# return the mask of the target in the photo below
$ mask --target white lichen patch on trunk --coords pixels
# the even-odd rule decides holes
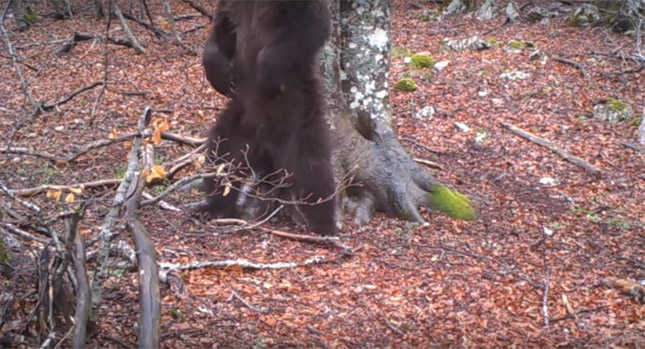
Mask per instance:
[[[389,0],[356,0],[350,2],[340,3],[346,11],[341,11],[342,19],[342,40],[348,43],[341,54],[342,82],[343,92],[351,110],[355,116],[364,120],[382,121],[388,123],[390,119],[389,106],[389,94],[387,81],[390,61],[390,41]]]

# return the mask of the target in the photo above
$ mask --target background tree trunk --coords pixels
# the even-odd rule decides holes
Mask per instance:
[[[402,218],[419,222],[424,221],[417,209],[422,206],[447,212],[453,218],[474,219],[474,212],[467,198],[442,186],[428,173],[417,165],[405,151],[399,142],[391,126],[391,114],[389,106],[390,26],[390,0],[353,0],[329,2],[334,26],[332,34],[322,56],[322,66],[329,103],[329,120],[335,145],[334,158],[338,179],[350,174],[360,186],[349,187],[343,199],[343,209],[359,224],[369,221],[376,210]]]

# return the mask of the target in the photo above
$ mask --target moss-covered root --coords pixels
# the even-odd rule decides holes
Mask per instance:
[[[11,257],[5,246],[4,242],[0,236],[0,268],[4,265],[9,263],[11,261]]]
[[[470,199],[457,191],[453,191],[441,185],[435,185],[429,194],[429,200],[433,209],[446,213],[453,219],[466,220],[473,220],[477,218],[474,208],[472,207]]]

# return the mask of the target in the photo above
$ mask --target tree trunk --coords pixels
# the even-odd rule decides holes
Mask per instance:
[[[361,224],[370,220],[375,210],[413,221],[424,222],[417,208],[422,206],[446,212],[453,218],[473,219],[475,215],[469,201],[465,196],[447,189],[413,161],[400,144],[391,126],[391,114],[389,106],[389,88],[388,83],[390,59],[390,0],[354,0],[329,2],[334,24],[332,35],[323,53],[322,64],[329,103],[329,120],[335,146],[334,157],[338,179],[351,175],[356,186],[350,186],[343,197],[343,207],[356,223]]]

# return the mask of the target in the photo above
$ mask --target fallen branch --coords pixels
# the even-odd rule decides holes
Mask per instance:
[[[637,133],[637,140],[639,144],[644,145],[645,145],[645,98],[643,98],[642,114],[640,124]],[[645,151],[640,151],[644,152],[645,154]]]
[[[384,321],[387,327],[395,333],[400,335],[404,335],[405,333],[400,329],[392,324],[387,317],[383,311],[380,311],[378,314]]]
[[[645,148],[640,147],[636,145],[621,141],[620,144],[626,147],[634,150],[638,152],[643,153],[645,154]]]
[[[206,138],[197,138],[185,136],[169,132],[161,132],[162,139],[176,142],[181,144],[186,145],[193,147],[198,147],[202,145],[206,142]]]
[[[183,2],[187,4],[194,9],[204,16],[208,17],[209,19],[214,20],[214,18],[212,14],[208,11],[199,5],[194,2],[190,0],[182,0]]]
[[[125,218],[127,230],[132,234],[136,249],[139,280],[139,293],[140,319],[139,348],[159,348],[160,321],[161,313],[159,283],[159,269],[157,265],[157,260],[155,247],[144,225],[139,221],[137,212],[140,207],[141,197],[145,184],[144,177],[137,176],[134,181],[134,192],[129,197],[125,204]],[[149,142],[146,146],[146,156],[143,156],[144,168],[150,171],[154,163],[153,145]],[[139,132],[143,133],[149,118],[143,116],[139,123]],[[143,114],[149,114],[150,107],[146,107]]]
[[[72,264],[74,269],[77,282],[76,293],[76,309],[74,319],[74,327],[73,348],[85,348],[87,324],[91,307],[91,297],[90,286],[86,268],[86,260],[85,247],[81,236],[78,231],[78,225],[81,219],[86,206],[84,204],[81,209],[75,213],[70,222],[67,243],[68,246],[72,246],[71,253]]]
[[[23,90],[23,92],[30,103],[38,109],[38,104],[35,100],[22,73],[22,71],[18,62],[18,56],[13,47],[11,42],[9,38],[9,34],[6,29],[4,23],[6,14],[12,1],[8,1],[0,19],[0,27],[1,33],[5,40],[8,50],[10,56]]]
[[[90,188],[103,187],[111,187],[116,186],[122,183],[123,179],[106,179],[104,180],[99,180],[91,182],[69,185],[42,185],[42,186],[24,189],[12,190],[11,192],[16,195],[22,197],[28,197],[36,195],[43,194],[49,191],[68,191],[70,192],[79,188],[83,190]]]
[[[257,313],[266,314],[270,313],[271,309],[272,308],[262,309],[259,307],[254,306],[250,304],[235,291],[232,291],[231,295],[229,297],[226,301],[226,302],[230,302],[231,300],[235,299],[239,300],[242,304],[252,311]]]
[[[124,18],[131,20],[137,23],[153,33],[157,36],[162,38],[165,37],[169,36],[169,33],[168,33],[163,30],[156,27],[152,23],[150,24],[149,24],[145,22],[141,19],[125,12],[122,13],[122,14]]]
[[[289,233],[282,231],[265,228],[260,227],[260,229],[272,235],[296,241],[301,241],[305,242],[321,244],[326,245],[332,245],[338,248],[343,251],[349,255],[353,255],[352,249],[349,247],[341,243],[339,238],[337,237],[315,236]]]
[[[72,99],[76,96],[81,93],[92,89],[105,83],[101,81],[99,81],[91,84],[78,89],[69,94],[68,96],[56,102],[48,104],[43,104],[39,110],[42,111],[48,111],[54,109],[54,108],[66,103]]]
[[[294,268],[303,267],[311,265],[316,265],[335,262],[339,259],[338,258],[330,259],[323,256],[317,256],[308,259],[302,262],[286,262],[264,263],[257,263],[242,259],[215,261],[197,261],[190,263],[158,263],[162,273],[172,271],[191,270],[209,267],[222,268],[226,268],[234,266],[239,266],[245,269],[256,270],[272,270]]]
[[[138,136],[134,138],[124,178],[120,183],[109,210],[105,218],[103,226],[97,238],[100,242],[98,257],[95,269],[94,279],[92,283],[92,310],[90,316],[90,321],[94,322],[98,322],[98,310],[102,301],[102,285],[108,274],[108,260],[110,251],[110,247],[114,234],[114,229],[120,216],[120,212],[122,205],[126,202],[127,194],[135,178],[137,170],[139,166],[139,157],[143,140],[143,136]],[[139,121],[139,125],[149,120],[151,110],[149,107],[145,107]]]
[[[588,172],[596,177],[601,176],[601,171],[586,161],[576,156],[569,153],[553,143],[545,139],[539,137],[521,129],[511,124],[503,122],[499,122],[502,126],[519,136],[530,141],[538,144],[551,150],[564,159],[576,165],[584,168]]]
[[[20,229],[13,225],[9,223],[5,223],[5,228],[0,226],[0,231],[4,234],[8,234],[10,233],[17,236],[30,241],[35,241],[40,243],[44,245],[48,245],[51,241],[38,237]]]
[[[123,29],[126,33],[132,46],[139,55],[145,53],[145,49],[141,45],[137,39],[132,32],[125,19],[117,3],[113,1],[113,11],[119,20]]]
[[[573,66],[574,67],[580,70],[585,78],[589,78],[591,76],[590,75],[587,71],[584,65],[575,61],[559,57],[553,56],[549,57],[554,61]]]
[[[439,170],[444,170],[444,168],[439,164],[425,159],[417,158],[413,158],[414,161],[420,164],[427,166],[427,167]]]
[[[10,153],[38,157],[60,164],[64,164],[75,161],[77,159],[81,156],[91,151],[120,142],[128,141],[137,136],[147,137],[152,133],[149,131],[145,131],[142,135],[137,132],[127,133],[112,139],[102,139],[93,141],[85,144],[79,147],[80,150],[62,157],[58,157],[54,155],[39,152],[26,148],[16,147],[4,148],[0,148],[0,153]],[[179,135],[167,132],[161,132],[162,139],[176,142],[182,144],[192,146],[198,146],[204,142],[204,140]],[[102,81],[96,84],[98,85],[102,85]],[[176,173],[181,168],[175,170]]]
[[[0,182],[0,190],[1,190],[15,201],[21,205],[29,209],[34,212],[39,213],[43,212],[42,211],[39,207],[33,204],[26,201],[22,200],[17,197],[18,194],[11,190],[1,181]]]

